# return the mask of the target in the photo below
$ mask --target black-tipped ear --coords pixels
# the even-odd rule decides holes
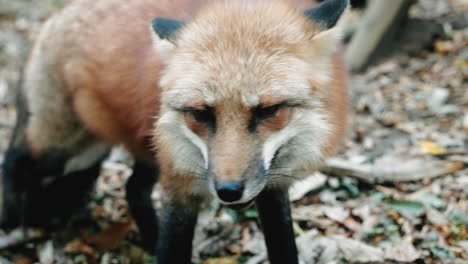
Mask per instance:
[[[175,35],[179,29],[183,27],[185,25],[185,21],[174,19],[168,18],[158,17],[153,19],[152,23],[152,27],[155,33],[162,39],[169,39]]]
[[[321,26],[325,29],[328,29],[336,25],[337,22],[343,13],[346,9],[349,3],[349,0],[326,0],[317,6],[312,8],[305,11],[305,15],[310,19]]]

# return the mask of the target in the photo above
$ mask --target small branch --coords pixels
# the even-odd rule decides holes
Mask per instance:
[[[13,238],[12,240],[2,245],[0,245],[0,252],[2,252],[10,250],[14,250],[25,247],[28,244],[37,244],[47,240],[50,239],[50,235],[42,235],[44,236],[27,237],[29,238],[19,239]]]
[[[403,182],[416,181],[428,178],[435,178],[461,170],[465,166],[460,162],[447,162],[435,160],[412,159],[408,160],[402,159],[404,158],[379,161],[373,164],[357,164],[338,158],[332,158],[327,161],[325,166],[322,170],[324,173],[335,176],[348,176],[372,184],[390,182]]]

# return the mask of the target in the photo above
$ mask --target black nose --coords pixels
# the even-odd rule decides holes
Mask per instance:
[[[216,187],[216,190],[218,195],[220,199],[226,202],[232,202],[237,201],[241,199],[243,193],[244,185],[242,182],[225,182],[223,183],[218,183]]]

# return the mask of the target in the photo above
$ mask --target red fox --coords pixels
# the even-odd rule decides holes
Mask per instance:
[[[334,26],[348,5],[348,0],[327,0],[313,7],[313,1],[303,0],[179,0],[175,1],[159,0],[76,0],[46,22],[37,40],[24,70],[17,101],[18,119],[3,166],[3,202],[1,214],[2,226],[29,225],[46,225],[48,217],[68,214],[81,205],[99,172],[99,167],[112,145],[123,144],[136,158],[132,176],[126,186],[130,210],[140,230],[145,246],[157,255],[158,264],[177,264],[190,263],[194,228],[200,205],[209,199],[217,199],[221,204],[234,208],[244,208],[256,202],[265,237],[271,264],[298,263],[287,190],[291,183],[318,169],[324,159],[333,153],[343,135],[347,112],[346,71],[338,50],[340,34]],[[163,207],[157,215],[153,208],[150,194],[158,177],[164,191]]]

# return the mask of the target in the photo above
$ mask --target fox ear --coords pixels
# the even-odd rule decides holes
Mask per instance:
[[[313,45],[315,49],[325,56],[328,56],[335,52],[336,49],[341,38],[341,31],[338,27],[332,28],[334,27],[349,5],[349,0],[326,0],[314,8],[306,10],[304,14],[313,22],[318,25],[320,31],[312,37]]]
[[[337,22],[341,16],[347,8],[349,4],[349,0],[326,0],[315,7],[306,10],[304,14],[315,23],[319,25],[324,30],[329,29],[336,25]]]
[[[172,39],[181,28],[185,25],[185,21],[181,20],[174,19],[161,17],[157,17],[153,19],[152,23],[152,27],[155,33],[162,39]]]
[[[175,43],[175,38],[179,30],[185,25],[185,21],[181,20],[159,17],[155,17],[152,22],[152,27],[153,45],[163,61],[163,63],[167,63],[173,52],[176,46]]]
[[[314,23],[319,26],[319,32],[312,36],[311,41],[310,60],[313,65],[313,71],[309,74],[318,85],[324,85],[328,83],[332,80],[332,76],[330,74],[332,71],[332,54],[336,52],[340,42],[342,33],[339,27],[334,27],[349,5],[349,0],[326,0],[319,5],[313,8],[306,10],[304,14]]]

